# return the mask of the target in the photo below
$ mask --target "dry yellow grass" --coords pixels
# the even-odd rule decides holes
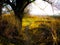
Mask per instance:
[[[7,28],[5,28],[5,32],[9,32],[12,29],[12,30],[15,30],[13,29],[14,25],[17,29],[21,36],[22,35],[22,37],[21,38],[22,40],[28,41],[30,39],[31,43],[36,43],[37,42],[37,40],[40,40],[40,38],[38,39],[38,37],[40,33],[37,28],[42,28],[43,26],[42,26],[42,23],[43,25],[47,25],[47,27],[46,27],[48,29],[48,28],[52,28],[48,30],[51,30],[51,32],[53,37],[53,39],[55,42],[58,40],[60,41],[57,35],[56,35],[57,34],[56,31],[57,31],[57,28],[60,28],[60,19],[57,18],[51,17],[50,16],[25,16],[25,17],[23,17],[23,19],[22,19],[22,30],[21,30],[22,32],[20,32],[20,26],[21,26],[20,20],[14,14],[4,14],[4,15],[0,16],[0,24],[4,21],[4,22],[6,21],[6,22],[8,22],[8,24],[4,26],[7,26]],[[33,37],[35,39],[35,37],[32,36],[36,36],[36,40],[33,40],[31,41],[31,39],[30,38]],[[28,31],[25,30],[26,27],[28,26],[29,27]],[[42,43],[41,45],[44,45],[45,43],[44,44]],[[59,25],[59,26],[56,26],[56,25]],[[12,45],[14,45],[13,43]],[[36,41],[36,42],[33,41]],[[27,34],[29,34],[27,35]],[[35,28],[36,28],[36,29]],[[29,36],[28,35],[29,35]],[[47,40],[46,40],[47,41]]]
[[[58,36],[57,38],[57,32],[56,34],[57,30],[57,26],[56,25],[60,24],[60,19],[58,17],[54,18],[54,16],[25,16],[23,19],[22,26],[22,30],[23,30],[27,27],[25,26],[29,26],[29,30],[30,29],[34,31],[33,32],[33,34],[37,34],[35,33],[38,31],[33,28],[38,28],[40,24],[40,28],[41,27],[41,23],[42,24],[49,26],[46,28],[50,27],[52,29],[50,29],[52,34],[53,40],[57,45]],[[60,28],[60,25],[59,26]],[[33,29],[34,29],[35,30],[33,30]]]

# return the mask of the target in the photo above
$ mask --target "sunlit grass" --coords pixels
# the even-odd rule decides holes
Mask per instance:
[[[4,22],[7,21],[8,22],[8,25],[9,27],[5,29],[6,30],[6,32],[10,32],[8,30],[13,29],[14,26],[17,27],[17,29],[20,35],[22,35],[22,37],[18,37],[21,38],[23,40],[27,41],[27,42],[36,43],[38,41],[37,39],[38,39],[38,37],[40,35],[41,32],[38,31],[38,28],[42,28],[43,27],[44,28],[44,26],[43,25],[46,25],[46,27],[45,27],[46,29],[49,29],[51,33],[53,38],[52,39],[54,41],[54,43],[56,43],[57,44],[57,41],[60,41],[59,39],[59,36],[57,36],[57,32],[56,32],[58,28],[60,28],[60,19],[49,16],[24,16],[22,20],[22,30],[21,30],[22,32],[19,31],[20,30],[20,20],[14,14],[4,14],[4,15],[0,16],[0,22],[3,22],[4,21]],[[41,43],[41,45],[45,45],[45,42],[44,42],[45,40],[42,41],[44,43]],[[26,30],[27,25],[28,26],[28,30]],[[35,39],[31,39],[33,37],[34,38],[36,37],[36,40]],[[14,45],[14,44],[9,44],[9,45]],[[47,43],[49,40],[46,40]],[[40,31],[43,30],[41,29]],[[50,38],[48,37],[47,39]],[[33,41],[35,40],[36,42]],[[57,26],[57,25],[59,25]],[[6,25],[7,26],[7,25]],[[34,37],[35,36],[35,37]],[[37,36],[37,37],[36,36]],[[2,44],[1,44],[2,45]]]
[[[56,42],[56,45],[59,45],[57,43],[57,39],[58,41],[56,30],[57,32],[56,28],[57,30],[57,26],[56,26],[59,22],[60,24],[60,19],[57,18],[59,17],[55,18],[53,17],[55,16],[26,16],[23,18],[22,27],[23,25],[22,29],[23,29],[27,26],[29,26],[29,30],[30,29],[38,28],[40,24],[44,24],[51,28],[51,31],[54,43],[52,44],[55,45]],[[57,24],[57,22],[58,22],[58,23]],[[36,31],[35,30],[35,32],[36,32]]]

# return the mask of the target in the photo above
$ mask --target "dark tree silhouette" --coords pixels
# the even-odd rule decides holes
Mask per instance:
[[[20,28],[22,27],[22,18],[23,18],[23,12],[25,8],[28,4],[35,0],[34,0],[31,1],[31,0],[16,0],[15,4],[14,2],[10,2],[10,0],[0,0],[0,15],[2,15],[2,8],[3,8],[3,5],[4,3],[9,4],[12,8],[14,12],[16,17],[20,19],[21,24],[20,24]],[[4,42],[8,42],[8,43],[11,42],[11,43],[15,43],[16,45],[24,45],[24,41],[18,38],[18,39],[13,36],[19,37],[17,33],[17,36],[16,36],[16,34],[18,30],[15,29],[9,28],[12,29],[12,32],[9,32],[9,33],[13,33],[12,36],[15,38],[11,39],[5,36],[5,35],[3,35],[4,32],[5,31],[5,28],[7,24],[4,23],[4,22],[1,22],[2,24],[0,25],[1,31],[0,31],[1,33],[0,33],[0,36],[3,36],[4,39],[2,39],[2,41],[4,43],[4,45],[7,45],[7,43]],[[13,32],[13,30],[15,31]],[[6,39],[5,41],[4,39]],[[11,0],[14,1],[14,0]],[[4,25],[4,24],[6,24]],[[5,21],[6,22],[6,21]],[[2,25],[3,24],[3,25]],[[20,30],[21,30],[21,29]],[[3,30],[4,30],[4,31]],[[15,32],[16,32],[16,33]],[[21,36],[20,37],[21,37]],[[8,39],[7,38],[8,38]],[[7,41],[6,41],[7,40]],[[21,42],[21,43],[20,43]]]
[[[22,15],[24,10],[27,5],[33,1],[35,0],[30,1],[32,0],[16,0],[15,5],[12,1],[11,3],[10,0],[6,0],[5,3],[9,4],[12,8],[14,10],[15,14],[19,19],[20,17],[21,22],[22,20],[23,15]],[[15,0],[13,0],[13,1],[14,1]]]
[[[9,4],[12,8],[14,12],[16,17],[20,20],[21,25],[20,26],[20,30],[22,26],[22,24],[23,12],[26,6],[30,3],[34,1],[35,0],[16,0],[15,3],[13,1],[15,0],[12,0],[12,2],[9,0],[1,0],[0,3],[0,16],[2,13],[2,8],[4,3]]]
[[[0,3],[0,16],[1,14],[1,10],[3,6],[3,3],[5,3],[9,4],[12,8],[15,14],[15,16],[17,16],[20,20],[21,21],[22,21],[23,13],[25,7],[30,3],[34,1],[35,0],[16,0],[15,4],[13,1],[15,1],[13,0],[12,1],[11,3],[10,0],[1,0]]]

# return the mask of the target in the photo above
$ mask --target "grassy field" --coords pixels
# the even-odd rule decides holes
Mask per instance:
[[[50,42],[51,41],[52,42],[53,41],[53,43],[51,44],[50,45],[55,45],[56,44],[56,45],[60,45],[57,43],[60,42],[60,36],[57,35],[60,35],[60,17],[59,16],[28,16],[23,18],[23,22],[22,22],[22,30],[27,30],[26,34],[27,34],[27,32],[29,32],[30,29],[30,34],[28,33],[29,35],[32,35],[32,36],[29,36],[27,35],[29,37],[34,37],[35,39],[34,39],[36,44],[37,43],[42,41],[42,43],[39,43],[39,45],[49,45],[49,44],[46,44],[47,42]],[[46,34],[45,36],[43,35]],[[46,37],[46,39],[44,37]],[[38,40],[36,40],[37,38]],[[50,32],[48,33],[48,32]],[[47,36],[47,35],[49,35]],[[36,41],[38,41],[36,42]],[[41,31],[42,31],[42,32]],[[43,34],[42,34],[43,33]],[[46,33],[47,33],[47,34]],[[34,36],[35,35],[35,36]],[[36,36],[37,36],[37,37]],[[35,37],[36,37],[36,38]],[[50,37],[50,38],[49,38]],[[46,42],[46,43],[45,43]],[[42,43],[43,43],[43,44]],[[37,45],[37,44],[36,45]]]
[[[24,16],[22,20],[22,31],[20,27],[21,25],[20,20],[13,14],[5,14],[1,16],[0,17],[0,45],[59,45],[60,41],[60,17],[58,16],[59,17],[53,16]]]

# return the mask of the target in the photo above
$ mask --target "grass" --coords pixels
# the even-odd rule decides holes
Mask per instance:
[[[4,33],[2,33],[5,37],[2,37],[4,38],[7,37],[8,39],[13,39],[13,36],[11,34],[8,34],[12,32],[13,33],[15,31],[15,28],[18,31],[18,36],[15,36],[15,38],[20,40],[17,40],[18,42],[17,42],[17,45],[27,45],[28,44],[28,45],[30,44],[30,45],[33,45],[34,44],[34,45],[47,45],[48,43],[52,43],[53,45],[55,45],[55,43],[58,45],[57,43],[60,41],[60,36],[59,35],[60,35],[59,29],[60,30],[60,19],[58,17],[55,17],[53,16],[52,18],[51,16],[24,16],[22,20],[22,30],[20,30],[20,25],[21,25],[20,23],[20,20],[14,14],[3,14],[2,16],[0,16],[0,30],[4,30]],[[7,43],[8,45],[16,45],[15,43],[11,43],[11,42],[9,42]],[[0,43],[2,45],[3,44],[3,42]],[[3,27],[6,27],[3,29]],[[24,43],[24,44],[21,44]],[[16,27],[14,28],[14,27]],[[26,43],[28,43],[26,44]],[[50,44],[50,45],[52,45]],[[1,35],[0,35],[1,36]],[[48,36],[47,36],[48,35]],[[1,39],[0,39],[1,40]],[[4,39],[3,39],[4,40]],[[8,40],[9,41],[9,40]],[[4,42],[5,42],[5,41]],[[54,42],[54,43],[53,42]],[[8,43],[9,43],[9,44]],[[20,43],[20,44],[19,43]]]

